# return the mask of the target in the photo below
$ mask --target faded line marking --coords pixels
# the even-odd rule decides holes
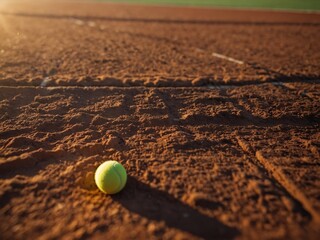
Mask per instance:
[[[298,96],[301,97],[301,96],[304,97],[308,98],[310,100],[314,101],[313,97],[308,93],[307,93],[305,89],[302,93],[301,90],[303,89],[298,89],[294,86],[290,85],[290,83],[279,82],[278,84],[274,84],[274,85],[283,89],[288,92],[293,93]]]
[[[315,210],[312,204],[302,191],[295,185],[289,177],[287,177],[285,173],[274,165],[267,159],[265,158],[261,152],[262,151],[257,151],[255,155],[256,155],[256,158],[269,173],[274,177],[276,181],[288,191],[291,195],[293,197],[300,202],[305,210],[309,212],[315,222],[319,223],[320,221],[320,217],[319,213]]]
[[[45,79],[41,82],[40,87],[46,87],[47,85],[51,80],[51,78],[49,77],[45,77],[47,78],[43,78]]]
[[[261,151],[255,151],[250,144],[242,139],[241,137],[237,136],[236,138],[240,147],[244,152],[254,156],[257,162],[250,161],[259,168],[269,173],[277,183],[281,185],[284,190],[287,191],[290,196],[296,201],[300,203],[304,211],[308,213],[311,216],[315,223],[319,223],[320,219],[319,213],[313,208],[312,203],[308,199],[302,192],[286,175],[281,169],[279,169],[269,161],[262,155]]]
[[[272,84],[276,86],[281,86],[287,83],[285,80],[281,82],[276,80],[272,81],[271,80],[267,81],[259,81],[255,80],[251,81],[233,82],[229,83],[224,83],[219,80],[215,84],[215,82],[209,79],[210,83],[203,85],[189,85],[191,84],[184,85],[174,86],[176,85],[153,86],[138,85],[134,86],[126,85],[113,85],[115,84],[95,85],[56,85],[55,87],[56,82],[51,79],[45,80],[46,84],[51,81],[54,83],[50,86],[46,86],[28,85],[27,84],[23,85],[1,85],[1,78],[0,80],[0,89],[5,89],[7,88],[12,89],[16,88],[31,89],[35,88],[36,89],[41,87],[45,87],[50,90],[51,89],[74,89],[78,88],[87,89],[107,89],[112,88],[116,89],[123,88],[123,89],[142,88],[160,89],[173,88],[179,89],[184,88],[192,88],[199,89],[203,88],[222,89],[234,88],[248,86],[260,86],[268,84]],[[320,80],[287,80],[291,83],[301,83],[316,84],[320,84]]]
[[[226,60],[228,60],[228,61],[236,63],[240,65],[244,64],[244,62],[230,57],[220,54],[214,52],[213,54],[212,52],[212,56]]]

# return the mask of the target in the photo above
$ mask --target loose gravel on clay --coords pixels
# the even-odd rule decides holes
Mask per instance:
[[[0,235],[2,239],[317,239],[320,233],[320,42],[320,14],[236,10],[143,6],[135,5],[53,1],[18,1],[0,2]],[[121,193],[111,196],[101,193],[94,184],[93,174],[97,166],[107,159],[117,160],[125,166],[129,176],[127,185]]]

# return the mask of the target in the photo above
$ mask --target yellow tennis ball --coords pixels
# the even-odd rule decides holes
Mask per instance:
[[[103,192],[109,194],[114,194],[119,192],[123,189],[125,185],[127,180],[127,176],[125,168],[119,163],[115,161],[110,160],[103,163],[96,169],[95,176],[95,182],[98,188]]]

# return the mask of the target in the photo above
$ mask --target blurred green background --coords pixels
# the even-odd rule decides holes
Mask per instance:
[[[256,8],[277,9],[281,9],[304,10],[320,10],[320,0],[98,0],[96,1],[115,2],[127,3],[150,4],[176,5],[185,6],[206,6],[215,7],[213,6],[221,7],[225,7],[248,8]]]

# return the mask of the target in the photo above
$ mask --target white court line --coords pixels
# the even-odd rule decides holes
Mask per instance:
[[[237,60],[233,58],[220,54],[216,53],[212,53],[212,56],[223,59],[236,63],[241,65],[245,63],[244,62],[239,60]]]

